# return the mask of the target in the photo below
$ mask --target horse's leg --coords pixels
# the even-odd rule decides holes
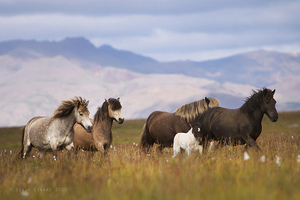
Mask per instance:
[[[202,140],[203,149],[203,153],[206,153],[208,149],[208,138],[207,137],[203,137]]]
[[[95,142],[95,146],[98,151],[100,151],[101,155],[104,156],[105,156],[106,153],[104,148],[104,144],[100,142]]]
[[[47,151],[43,149],[39,149],[39,159],[41,159],[45,156],[46,152]]]
[[[94,156],[96,151],[95,150],[91,150],[90,152],[90,156],[93,157]]]
[[[31,144],[27,145],[29,144],[25,144],[23,148],[23,153],[22,158],[24,159],[29,156],[30,156],[31,151],[32,147]]]
[[[147,143],[143,144],[142,148],[145,153],[149,153],[152,149],[154,144],[154,142],[152,143]]]
[[[165,145],[162,144],[158,146],[157,149],[159,153],[162,153],[164,148],[165,148]]]
[[[191,148],[189,147],[186,148],[186,153],[188,157],[190,156],[191,152]]]
[[[50,139],[50,144],[53,154],[53,158],[55,162],[57,158],[57,146],[56,141],[57,140],[53,139],[51,141]]]
[[[154,142],[153,141],[149,142],[148,140],[146,141],[141,142],[141,147],[144,153],[149,153],[151,150],[154,144]]]
[[[177,142],[174,142],[173,149],[173,158],[175,158],[180,152],[180,147]]]
[[[258,146],[255,140],[248,135],[242,135],[242,139],[246,142],[245,151],[248,150],[249,147],[254,147],[257,149],[255,150],[261,151],[260,147]]]
[[[211,152],[212,150],[214,145],[214,141],[210,141],[210,146],[209,144],[208,151]]]
[[[247,144],[246,143],[244,150],[244,152],[247,152],[250,146]]]
[[[21,157],[25,159],[26,157],[30,155],[31,150],[32,146],[29,139],[28,134],[27,130],[26,132],[26,126],[23,130],[24,137],[22,142],[23,144],[23,148]]]
[[[220,150],[221,149],[225,146],[223,141],[221,141],[223,140],[219,141],[217,145],[216,145],[214,149],[216,150]],[[211,152],[212,147],[213,145],[210,145],[209,151]],[[212,140],[211,144],[214,142]]]
[[[203,146],[202,145],[198,145],[197,148],[199,150],[200,156],[202,154],[203,150]]]
[[[71,153],[72,156],[76,156],[77,155],[77,151],[74,146],[74,145],[73,141],[72,143],[66,146],[65,145],[65,149],[69,150],[68,151],[68,152],[69,157]]]

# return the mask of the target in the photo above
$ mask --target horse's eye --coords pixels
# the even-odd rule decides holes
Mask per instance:
[[[83,116],[83,113],[80,113],[80,116]]]

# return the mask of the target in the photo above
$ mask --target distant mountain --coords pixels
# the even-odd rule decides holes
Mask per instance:
[[[50,42],[48,41],[40,42],[33,40],[28,41],[18,40],[4,42],[0,43],[0,55],[8,54],[20,58],[33,58],[46,57],[63,56],[69,59],[74,59],[76,60],[94,63],[98,65],[105,66],[115,66],[121,68],[132,68],[149,63],[158,63],[154,59],[136,54],[128,51],[121,50],[117,50],[108,45],[104,45],[97,48],[87,40],[84,38],[81,37],[77,38],[67,38],[59,42]],[[137,69],[133,71],[139,71]]]
[[[160,110],[172,112],[181,105],[198,100],[210,95],[211,89],[217,94],[234,97],[229,100],[239,106],[242,102],[241,95],[248,96],[247,92],[251,92],[251,87],[240,84],[235,86],[240,91],[237,94],[224,87],[215,81],[207,79],[195,78],[177,74],[140,74],[128,70],[111,67],[103,67],[99,66],[87,68],[80,67],[85,64],[59,56],[25,60],[14,62],[15,58],[6,55],[0,57],[0,73],[2,74],[3,64],[7,67],[19,65],[17,70],[6,72],[6,76],[1,76],[0,81],[0,108],[1,112],[0,119],[0,126],[18,126],[23,125],[34,116],[49,116],[56,109],[62,100],[73,98],[75,96],[81,96],[91,101],[89,105],[91,119],[96,111],[97,107],[101,106],[105,98],[116,97],[120,97],[123,108],[122,111],[125,119],[135,119],[146,118],[152,112],[156,110]],[[227,105],[222,101],[223,105]]]
[[[123,108],[122,112],[126,119],[146,118],[152,111],[159,110],[172,112],[179,106],[207,97],[215,97],[220,100],[221,106],[229,108],[239,108],[243,103],[245,98],[251,94],[253,89],[265,87],[276,90],[275,97],[279,111],[294,110],[300,110],[300,55],[266,51],[256,51],[220,59],[202,62],[186,61],[162,62],[127,51],[115,49],[107,44],[97,48],[84,38],[68,38],[59,42],[43,42],[18,40],[0,43],[0,126],[9,126],[24,125],[32,116],[49,115],[59,106],[61,100],[69,99],[75,96],[81,96],[90,100],[91,118],[98,107],[101,106],[105,98],[116,97],[121,97]]]
[[[195,77],[212,79],[222,83],[229,81],[234,83],[249,84],[259,87],[275,84],[274,78],[279,75],[287,78],[291,74],[300,74],[300,54],[294,54],[265,51],[261,50],[232,56],[225,58],[200,62],[188,61],[160,62],[148,57],[136,54],[129,51],[122,50],[118,50],[108,45],[104,45],[97,48],[84,38],[80,37],[78,38],[67,38],[59,42],[38,42],[33,40],[29,41],[18,40],[5,42],[0,43],[0,55],[8,54],[18,58],[34,58],[60,56],[67,58],[102,66],[111,66],[145,74],[157,73],[168,74],[182,74]],[[83,65],[84,68],[92,65]]]

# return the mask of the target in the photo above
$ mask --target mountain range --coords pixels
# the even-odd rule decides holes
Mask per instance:
[[[237,108],[243,104],[243,100],[251,94],[254,89],[265,87],[276,88],[277,107],[279,111],[300,109],[300,54],[290,53],[284,53],[260,50],[241,54],[219,59],[199,62],[187,61],[160,62],[152,58],[124,50],[119,50],[107,45],[103,45],[98,48],[84,38],[67,38],[59,42],[41,41],[32,40],[28,41],[20,40],[0,42],[0,107],[1,111],[0,126],[16,126],[25,124],[32,117],[38,115],[50,115],[59,104],[61,100],[69,99],[75,96],[82,96],[90,100],[91,118],[96,110],[103,102],[105,98],[116,97],[121,97],[123,115],[128,119],[145,118],[156,109],[171,112],[181,105],[204,98],[206,96],[214,96],[220,100],[221,106],[231,108]]]

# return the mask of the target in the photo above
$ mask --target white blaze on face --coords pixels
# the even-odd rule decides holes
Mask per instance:
[[[78,111],[76,117],[76,119],[77,123],[81,124],[86,130],[87,132],[91,132],[93,126],[89,118],[89,113],[87,112],[83,112],[79,110]]]
[[[123,123],[124,119],[123,115],[122,117],[121,109],[117,110],[114,110],[114,111],[111,109],[109,109],[109,113],[110,117],[114,119],[119,123]]]

